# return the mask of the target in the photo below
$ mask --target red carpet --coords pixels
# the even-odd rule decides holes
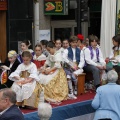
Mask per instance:
[[[56,107],[66,105],[75,103],[80,102],[87,101],[85,100],[90,100],[94,98],[95,94],[94,92],[91,93],[89,92],[86,93],[77,97],[77,99],[73,100],[74,99],[69,99],[64,101],[60,104],[52,104],[51,103],[52,107]],[[38,109],[33,110],[27,109],[22,109],[20,110],[24,113],[28,113],[36,111]]]

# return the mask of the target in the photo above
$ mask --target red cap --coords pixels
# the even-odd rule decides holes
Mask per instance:
[[[84,36],[82,34],[78,34],[77,36],[79,40],[84,40]]]

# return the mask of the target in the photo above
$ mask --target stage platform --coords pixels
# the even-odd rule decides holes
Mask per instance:
[[[84,94],[79,96],[78,97],[76,100],[70,100],[72,99],[64,101],[60,104],[51,104],[53,108],[52,115],[50,119],[51,120],[93,120],[94,112],[95,111],[91,106],[91,102],[94,97],[95,93],[92,93],[88,92]],[[24,114],[25,120],[40,120],[37,114],[37,108],[36,110],[22,109],[21,109]]]

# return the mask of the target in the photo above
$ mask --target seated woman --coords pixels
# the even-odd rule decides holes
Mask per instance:
[[[11,75],[9,77],[10,80],[14,81],[14,82],[11,88],[12,88],[12,90],[16,92],[17,98],[17,103],[20,107],[20,105],[33,107],[37,107],[38,105],[39,95],[38,91],[40,86],[37,84],[36,80],[38,80],[39,79],[37,73],[37,69],[35,64],[31,62],[32,56],[30,52],[28,51],[24,51],[22,54],[23,63],[21,63],[18,67],[15,72],[11,73]]]
[[[67,99],[68,92],[68,88],[66,76],[64,71],[62,67],[61,66],[62,56],[61,58],[61,53],[60,51],[56,51],[55,44],[51,42],[49,42],[47,46],[47,49],[50,54],[47,59],[44,65],[44,67],[41,74],[39,76],[39,82],[44,88],[44,97],[46,101],[55,102],[59,102],[63,100]]]
[[[118,67],[120,67],[120,35],[117,35],[112,38],[113,44],[114,45],[112,49],[111,53],[108,59],[109,63],[108,61],[107,67],[108,65],[110,69],[116,68],[115,69]]]
[[[47,59],[45,55],[43,54],[42,53],[42,46],[40,45],[36,45],[35,48],[35,55],[33,57],[33,63],[35,63],[37,67],[38,71],[38,73],[39,73],[42,67],[43,67],[46,60]]]
[[[6,81],[4,81],[2,82],[1,80],[0,89],[8,87],[9,88],[12,86],[13,82],[14,81],[9,80],[8,77],[12,72],[14,72],[20,63],[17,58],[17,54],[16,51],[12,50],[8,52],[8,57],[6,61],[4,61],[6,62],[1,64],[1,69],[6,70],[8,71],[4,74],[6,74]],[[2,72],[3,74],[3,71]]]
[[[120,90],[120,86],[116,84],[116,82],[118,78],[118,77],[117,73],[113,70],[109,71],[107,74],[107,78],[108,84],[102,86],[98,88],[96,92],[97,92],[92,102],[92,106],[95,110],[96,108],[95,117],[94,115],[94,120],[105,120],[109,119],[114,120],[120,120],[120,103],[119,105],[120,97],[120,93],[119,95]]]

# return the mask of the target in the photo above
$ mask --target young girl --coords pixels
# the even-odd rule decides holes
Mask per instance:
[[[50,42],[49,42],[47,46],[47,49],[50,54],[44,65],[44,68],[42,72],[39,76],[39,82],[44,88],[44,94],[45,100],[52,102],[59,102],[66,99],[68,94],[68,87],[65,73],[62,67],[61,68],[61,63],[62,59],[60,51],[56,51],[56,49],[54,43]],[[49,68],[47,67],[48,65],[49,67]]]
[[[109,57],[109,63],[106,65],[112,68],[111,69],[115,67],[116,66],[120,66],[120,35],[117,35],[112,38],[113,44],[114,45],[112,49],[112,51]]]
[[[25,40],[21,42],[21,49],[20,53],[18,57],[18,59],[20,62],[21,64],[23,61],[21,55],[24,51],[28,51],[33,55],[34,55],[34,51],[31,49],[29,49],[29,47],[31,44],[29,40]]]
[[[17,104],[20,105],[35,107],[37,107],[38,101],[38,91],[39,87],[37,83],[36,84],[36,80],[38,80],[39,79],[37,75],[37,69],[35,64],[31,62],[32,56],[30,52],[28,51],[24,51],[22,54],[23,63],[21,63],[18,67],[15,72],[11,73],[11,75],[9,77],[10,80],[14,81],[14,82],[11,88],[12,88],[12,90],[16,92],[17,98]]]
[[[40,43],[42,47],[42,52],[47,58],[49,54],[49,53],[46,48],[47,48],[48,41],[46,40],[41,40]]]
[[[5,69],[6,70],[7,68],[7,76],[8,76],[17,69],[17,68],[20,63],[17,58],[17,54],[16,51],[12,50],[8,52],[8,59],[4,62],[6,63],[2,63],[1,68]],[[7,80],[4,84],[0,84],[0,89],[8,87],[8,88],[12,86],[13,83],[14,82],[8,79]]]
[[[40,45],[36,45],[35,48],[35,55],[33,57],[33,61],[36,65],[38,70],[39,71],[44,64],[46,60],[46,56],[43,54],[42,53],[42,46]]]

